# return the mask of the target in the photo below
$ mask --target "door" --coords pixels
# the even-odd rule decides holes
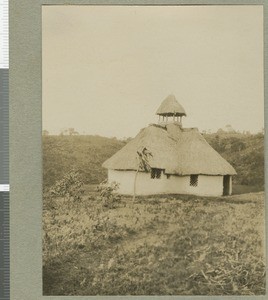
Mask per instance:
[[[230,175],[224,175],[223,178],[223,194],[224,196],[229,195],[230,195]]]

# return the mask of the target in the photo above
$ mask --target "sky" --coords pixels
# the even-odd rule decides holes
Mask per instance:
[[[42,7],[42,81],[43,129],[48,130],[50,134],[59,134],[62,129],[73,128],[81,134],[89,134],[120,138],[133,137],[143,128],[152,123],[157,123],[158,119],[155,113],[163,100],[170,94],[174,94],[178,101],[184,108],[187,114],[183,119],[183,127],[198,127],[200,131],[209,129],[213,132],[229,123],[235,130],[257,132],[264,128],[263,36],[263,10],[261,5],[251,5],[178,6],[57,6],[51,5]]]

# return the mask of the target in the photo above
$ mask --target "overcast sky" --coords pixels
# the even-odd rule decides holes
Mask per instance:
[[[47,129],[52,134],[58,134],[62,129],[73,127],[80,133],[96,134],[104,136],[133,137],[144,127],[151,123],[157,122],[156,111],[164,98],[170,94],[174,94],[181,105],[185,108],[187,115],[183,120],[184,127],[198,127],[200,131],[207,129],[214,131],[230,123],[237,130],[260,131],[264,125],[263,66],[263,15],[262,6],[106,6],[91,6],[43,6],[43,129]]]

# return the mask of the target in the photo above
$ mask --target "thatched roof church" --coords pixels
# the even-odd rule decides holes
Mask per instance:
[[[173,95],[169,95],[162,103],[156,113],[159,117],[158,124],[153,124],[141,130],[136,137],[110,158],[104,162],[103,167],[108,168],[108,178],[109,182],[115,181],[119,183],[119,192],[123,194],[133,194],[142,195],[166,193],[206,195],[211,196],[230,195],[232,190],[232,175],[236,174],[234,168],[211,147],[200,133],[197,128],[182,128],[182,117],[187,115],[184,108],[179,104]]]

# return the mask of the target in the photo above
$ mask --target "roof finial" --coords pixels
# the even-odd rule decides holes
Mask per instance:
[[[164,99],[157,111],[156,114],[159,115],[159,123],[164,125],[168,123],[175,123],[181,126],[182,124],[182,116],[186,116],[186,113],[184,109],[178,102],[173,94],[170,94],[169,96]],[[173,117],[170,120],[169,117]]]

